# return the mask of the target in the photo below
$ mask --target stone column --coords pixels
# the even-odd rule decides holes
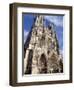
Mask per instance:
[[[36,55],[38,55],[36,51],[34,50],[33,54],[32,65],[32,74],[38,74],[39,73],[38,66],[38,56]]]
[[[28,61],[29,49],[28,50],[27,48],[26,53],[24,60],[24,73],[25,73]]]

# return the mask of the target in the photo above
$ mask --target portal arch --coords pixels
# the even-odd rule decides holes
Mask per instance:
[[[47,61],[46,56],[43,52],[40,56],[39,63],[39,73],[43,73],[41,74],[46,73],[47,73]]]

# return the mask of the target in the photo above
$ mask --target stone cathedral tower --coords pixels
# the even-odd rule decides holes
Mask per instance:
[[[24,73],[27,74],[38,74],[53,73],[59,73],[63,72],[63,66],[62,62],[59,62],[63,59],[60,57],[59,48],[58,41],[56,35],[56,34],[54,30],[54,25],[50,24],[52,25],[45,26],[44,23],[44,19],[43,15],[38,15],[36,18],[35,22],[32,29],[32,32],[30,32],[31,36],[29,38],[28,45],[27,43],[27,48],[25,48],[25,52],[24,65]]]

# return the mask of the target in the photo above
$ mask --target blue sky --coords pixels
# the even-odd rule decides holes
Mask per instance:
[[[63,16],[61,15],[44,15],[44,18],[48,25],[49,21],[50,22],[54,23],[55,27],[55,29],[57,37],[59,44],[60,50],[63,50]],[[24,44],[26,40],[28,35],[31,30],[31,28],[34,22],[34,19],[37,17],[35,15],[31,14],[23,14],[23,22],[24,36]]]

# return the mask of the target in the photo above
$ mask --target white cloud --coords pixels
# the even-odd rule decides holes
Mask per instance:
[[[59,51],[62,56],[63,54],[63,50],[61,48]]]
[[[27,37],[29,33],[29,31],[25,30],[24,31],[24,44],[26,41]]]
[[[59,17],[61,16],[45,16],[44,18],[49,21],[50,21],[56,25],[57,26],[61,26],[62,28],[63,24],[63,20]]]

